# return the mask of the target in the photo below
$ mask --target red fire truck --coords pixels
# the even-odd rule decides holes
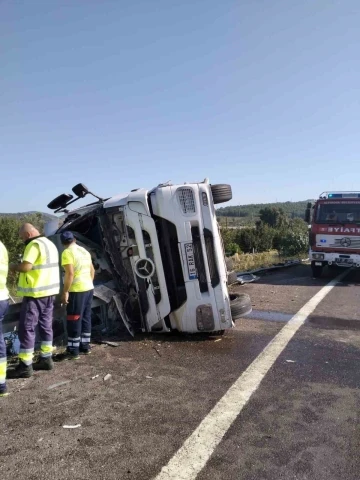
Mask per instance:
[[[360,267],[360,192],[323,192],[316,201],[315,204],[308,203],[305,216],[310,228],[309,239],[310,248],[309,253],[309,257],[311,261],[312,271],[314,277],[320,277],[322,273],[324,266],[333,267]]]

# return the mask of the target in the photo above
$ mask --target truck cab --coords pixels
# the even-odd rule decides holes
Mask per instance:
[[[305,219],[309,224],[309,257],[311,261],[312,273],[315,278],[320,277],[324,267],[360,267],[360,192],[323,192],[319,197],[314,204],[309,204],[306,212]]]
[[[64,194],[50,202],[49,208],[65,212],[60,226],[54,226],[46,234],[61,248],[58,238],[61,232],[68,230],[73,232],[79,244],[88,249],[92,255],[95,268],[95,291],[99,286],[115,291],[123,318],[132,334],[138,331],[166,333],[175,330],[188,333],[205,332],[221,332],[233,326],[236,315],[232,315],[231,302],[227,283],[228,273],[214,205],[232,199],[231,185],[211,185],[206,178],[203,182],[174,185],[167,182],[149,190],[141,188],[106,199],[97,197],[99,201],[69,212],[66,207],[75,200]],[[80,183],[74,188],[80,199],[88,189]],[[251,301],[244,309],[244,314],[251,312]]]

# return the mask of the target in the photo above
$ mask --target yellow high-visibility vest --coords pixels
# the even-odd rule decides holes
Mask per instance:
[[[26,296],[36,298],[57,295],[60,289],[59,253],[55,245],[45,237],[37,237],[28,244],[26,248],[30,248],[32,244],[37,244],[39,248],[40,254],[33,265],[32,269],[28,272],[24,273],[20,273],[17,292],[17,296]]]
[[[2,242],[0,240],[0,301],[6,300],[9,298],[9,294],[8,290],[6,286],[8,271],[8,253],[6,248]]]
[[[73,243],[69,247],[65,248],[62,254],[62,266],[68,264],[72,264],[74,268],[74,278],[70,288],[68,292],[85,292],[93,289],[94,287],[93,282],[91,276],[91,267],[92,261],[90,253],[84,248]]]

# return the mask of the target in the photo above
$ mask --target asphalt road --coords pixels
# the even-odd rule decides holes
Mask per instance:
[[[29,380],[9,380],[11,396],[0,399],[0,459],[2,479],[24,478],[31,480],[42,478],[81,480],[156,479],[193,433],[249,366],[255,365],[264,349],[289,322],[292,317],[338,273],[332,272],[320,280],[311,279],[309,266],[298,266],[264,276],[258,282],[235,288],[251,295],[254,312],[251,317],[238,320],[235,328],[221,337],[142,336],[116,347],[96,345],[91,356],[75,362],[58,362],[53,372],[38,372]],[[207,444],[194,447],[191,454],[201,459],[205,449],[211,453],[203,468],[192,477],[200,480],[235,479],[359,480],[360,476],[358,411],[360,406],[360,352],[359,273],[351,272],[342,282],[335,286],[309,316],[271,365],[219,442],[212,446],[211,433]],[[183,478],[191,462],[185,459],[173,478]],[[214,431],[222,423],[213,417]],[[74,429],[64,429],[62,425],[82,425]],[[109,372],[111,379],[102,380]]]

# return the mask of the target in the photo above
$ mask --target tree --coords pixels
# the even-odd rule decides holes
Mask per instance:
[[[260,222],[264,223],[273,228],[280,228],[288,224],[288,218],[283,209],[274,207],[267,207],[259,211],[260,218]]]

